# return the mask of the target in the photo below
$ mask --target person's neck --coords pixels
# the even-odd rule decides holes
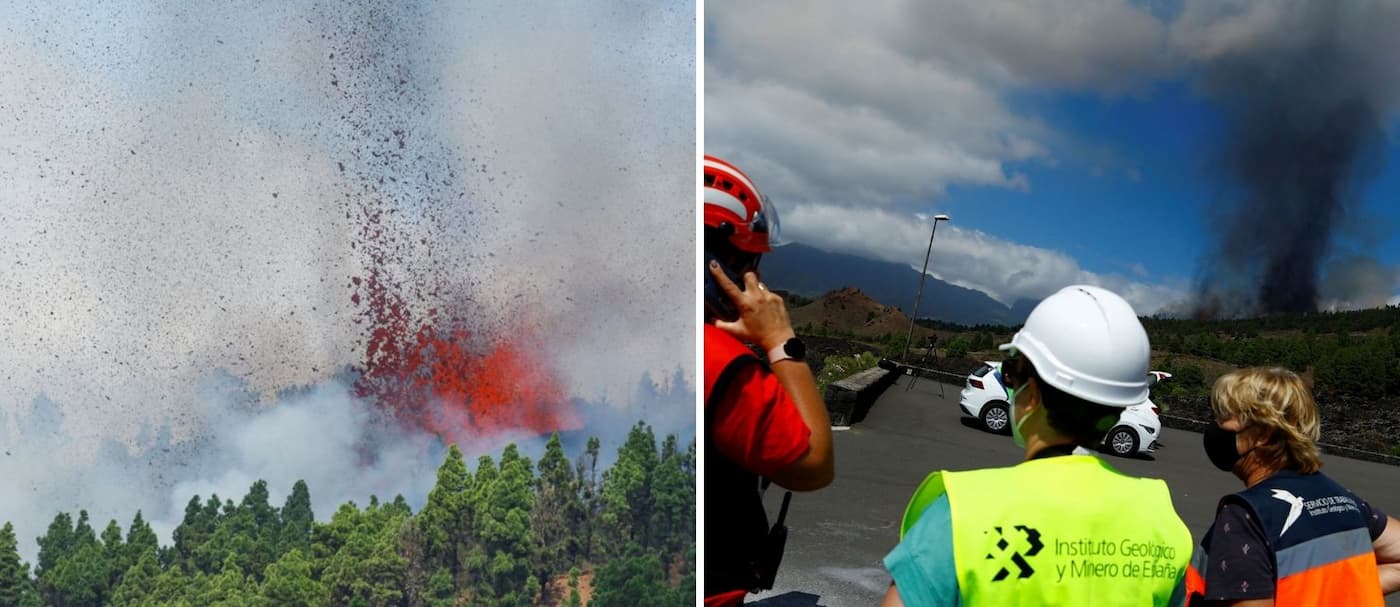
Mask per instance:
[[[1261,482],[1271,477],[1283,469],[1279,468],[1265,466],[1246,460],[1241,463],[1239,473],[1236,475],[1244,482],[1247,489],[1255,486]]]
[[[1059,435],[1058,433],[1047,436],[1042,436],[1038,434],[1033,434],[1026,438],[1027,443],[1025,455],[1025,461],[1029,461],[1033,459],[1042,451],[1048,448],[1069,446],[1072,450],[1073,445],[1073,441],[1071,437]]]

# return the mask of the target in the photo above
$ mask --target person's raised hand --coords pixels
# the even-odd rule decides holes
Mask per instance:
[[[713,260],[708,269],[724,292],[731,300],[739,312],[739,318],[734,321],[716,320],[715,326],[732,334],[741,340],[758,345],[765,350],[770,350],[795,336],[783,298],[767,289],[754,272],[744,272],[745,289],[741,290]]]

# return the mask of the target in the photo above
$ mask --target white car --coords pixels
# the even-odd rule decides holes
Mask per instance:
[[[970,374],[961,393],[960,406],[965,415],[978,419],[986,431],[1003,434],[1010,432],[1010,417],[1006,391],[1000,371],[1001,362],[985,362]],[[1102,445],[1103,450],[1122,456],[1153,453],[1160,445],[1157,439],[1161,430],[1158,407],[1149,399],[1145,402],[1125,409],[1120,415],[1118,422],[1105,435]],[[1169,372],[1150,371],[1149,381],[1151,386],[1172,376]]]

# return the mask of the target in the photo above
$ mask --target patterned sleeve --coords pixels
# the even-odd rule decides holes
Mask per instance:
[[[1275,594],[1275,567],[1265,534],[1258,520],[1244,506],[1227,502],[1220,510],[1212,527],[1206,570],[1201,572],[1205,580],[1205,599],[1210,600],[1240,600],[1270,598]]]
[[[1358,498],[1362,512],[1366,519],[1366,522],[1371,540],[1374,541],[1383,533],[1387,525],[1388,519],[1387,514],[1382,511],[1363,499]]]

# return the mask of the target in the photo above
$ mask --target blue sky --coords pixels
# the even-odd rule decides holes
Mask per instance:
[[[1086,270],[1097,273],[1123,273],[1170,282],[1193,280],[1201,259],[1210,260],[1215,242],[1208,235],[1207,207],[1227,195],[1218,166],[1218,144],[1226,119],[1216,104],[1194,92],[1182,80],[1158,85],[1144,95],[1113,99],[1091,94],[1028,95],[1012,102],[1019,110],[1049,123],[1070,139],[1051,151],[1064,161],[1053,166],[1031,160],[1016,168],[1030,177],[1030,192],[990,187],[951,187],[946,198],[932,204],[959,218],[959,226],[988,232],[1019,243],[1064,251],[1075,257]],[[1394,237],[1400,216],[1400,147],[1391,137],[1383,148],[1380,172],[1367,181],[1357,206],[1365,235],[1340,232],[1335,242],[1337,254],[1366,250],[1388,266],[1400,265],[1400,238]]]
[[[1075,281],[1118,289],[1145,314],[1189,307],[1200,267],[1218,263],[1210,208],[1239,196],[1224,170],[1222,146],[1233,121],[1222,100],[1239,98],[1229,76],[1284,73],[1319,47],[1333,50],[1344,87],[1284,78],[1274,94],[1327,108],[1333,88],[1371,103],[1384,128],[1380,170],[1364,187],[1357,210],[1333,232],[1334,256],[1363,253],[1378,263],[1361,287],[1318,293],[1320,307],[1361,307],[1395,301],[1400,291],[1400,206],[1391,201],[1400,189],[1400,166],[1392,127],[1400,101],[1400,81],[1374,57],[1394,56],[1396,44],[1386,32],[1400,26],[1400,7],[1189,1],[1159,6],[1116,0],[1084,1],[1073,18],[1058,13],[1055,3],[875,2],[854,18],[833,1],[803,2],[803,19],[791,19],[795,4],[779,2],[757,6],[723,0],[706,5],[705,132],[707,151],[736,161],[780,204],[787,236],[823,248],[920,266],[927,240],[929,215],[947,212],[954,220],[939,230],[929,271],[939,278],[987,292],[1004,303],[1045,295]],[[1263,211],[1259,229],[1278,216]]]
[[[1047,95],[1028,98],[1014,105],[1027,114],[1037,116],[1072,139],[1063,144],[1062,162],[1053,167],[1032,161],[1024,169],[1031,182],[1031,191],[1021,192],[985,188],[953,189],[947,199],[948,208],[959,210],[960,225],[993,233],[1018,242],[1066,251],[1092,272],[1147,272],[1150,276],[1186,278],[1193,274],[1195,261],[1206,247],[1200,206],[1214,194],[1201,155],[1220,119],[1210,107],[1179,86],[1161,86],[1143,98],[1104,99],[1096,95]],[[985,205],[1003,205],[1016,221],[1000,221],[975,211]]]

